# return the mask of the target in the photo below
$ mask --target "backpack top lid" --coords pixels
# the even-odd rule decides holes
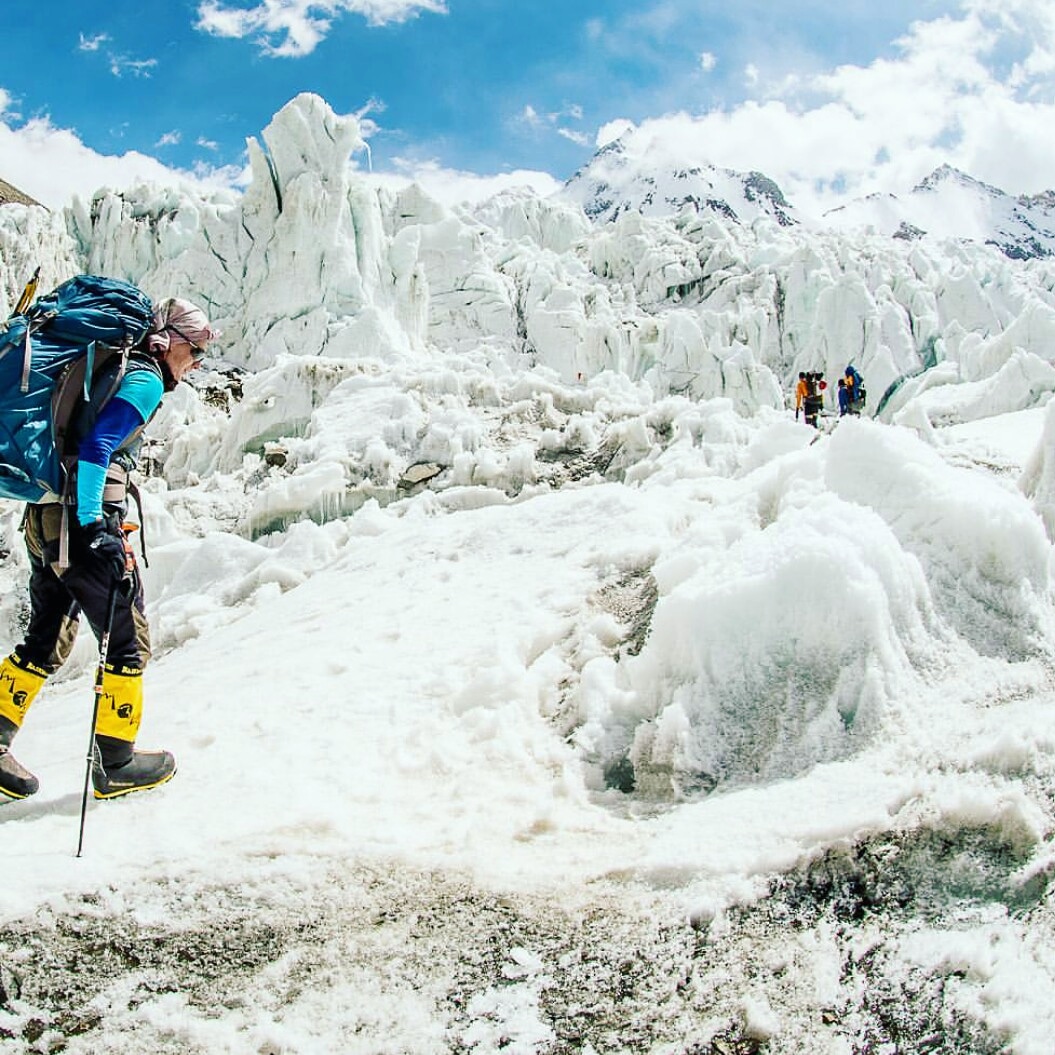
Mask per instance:
[[[25,312],[0,324],[0,497],[35,502],[50,494],[62,494],[65,475],[56,441],[56,399],[58,390],[73,373],[73,367],[83,362],[86,376],[95,360],[95,343],[125,351],[142,341],[153,325],[153,311],[150,299],[136,287],[119,280],[94,276],[76,276],[35,301]]]
[[[116,347],[130,347],[140,342],[153,326],[153,306],[149,297],[135,286],[120,280],[101,276],[81,275],[70,279],[36,300],[26,313],[31,325],[41,322],[51,340],[86,346],[94,341]]]

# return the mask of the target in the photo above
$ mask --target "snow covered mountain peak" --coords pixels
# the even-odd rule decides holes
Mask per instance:
[[[636,211],[646,216],[671,216],[687,208],[702,214],[709,212],[740,224],[748,223],[760,216],[770,216],[782,226],[790,226],[798,222],[797,216],[775,181],[759,172],[742,173],[698,159],[666,159],[657,161],[648,143],[641,143],[636,129],[628,129],[624,134],[600,148],[590,161],[567,182],[561,193],[562,197],[579,205],[590,218],[599,222],[611,221],[626,211]]]
[[[945,162],[934,170],[913,188],[912,193],[923,192],[939,192],[947,185],[952,185],[997,198],[1006,197],[1005,192],[997,188],[977,179]]]
[[[823,220],[837,229],[871,228],[881,233],[901,238],[930,236],[975,241],[995,246],[1011,259],[1030,259],[1055,255],[1055,192],[1046,191],[1034,196],[1014,196],[944,163],[918,183],[905,195],[871,195],[825,213]]]
[[[739,172],[697,158],[673,156],[655,145],[640,129],[630,128],[597,151],[591,160],[568,181],[558,197],[579,206],[593,222],[607,223],[630,211],[652,218],[673,217],[686,210],[743,226],[765,215],[784,227],[797,226],[807,218],[785,196],[777,182],[759,171]],[[887,236],[912,240],[926,236],[991,244],[1013,259],[1041,258],[1055,254],[1055,191],[1015,197],[946,163],[940,166],[904,194],[874,193],[825,212],[818,225],[839,230],[870,230]]]

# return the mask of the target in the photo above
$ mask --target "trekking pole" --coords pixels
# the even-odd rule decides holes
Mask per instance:
[[[110,588],[104,625],[99,644],[99,660],[94,685],[94,699],[80,816],[79,836],[76,857],[81,858],[84,835],[88,790],[95,753],[95,730],[99,712],[105,668],[108,653],[111,628],[115,611],[120,582],[115,579]]]

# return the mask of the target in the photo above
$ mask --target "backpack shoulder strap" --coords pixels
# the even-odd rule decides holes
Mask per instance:
[[[128,357],[127,349],[122,350],[103,345],[96,345],[93,356],[85,355],[72,362],[62,373],[56,383],[52,399],[52,424],[56,450],[64,457],[68,454],[67,447],[71,425],[79,409],[94,396],[93,390],[94,384],[117,359],[118,364],[115,374],[116,378],[98,405],[99,410],[112,397],[126,369]]]

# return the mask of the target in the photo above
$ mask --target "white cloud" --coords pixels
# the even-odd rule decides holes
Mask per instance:
[[[388,106],[383,100],[376,97],[370,97],[354,114],[360,125],[360,134],[365,141],[381,131],[381,126],[370,115],[376,113],[383,113]],[[370,148],[367,142],[368,157]]]
[[[595,138],[595,144],[597,148],[603,147],[621,137],[625,132],[636,130],[636,125],[628,119],[617,119],[604,124],[598,131]]]
[[[263,53],[278,57],[301,57],[309,54],[328,36],[334,15],[355,14],[363,16],[372,26],[405,21],[423,12],[446,14],[447,8],[445,0],[268,0],[248,9],[227,7],[221,0],[206,0],[198,6],[196,28],[217,36],[240,39],[249,36],[254,37]]]
[[[569,128],[563,123],[568,120],[581,121],[584,115],[584,111],[581,105],[573,103],[565,105],[562,109],[542,114],[529,104],[525,104],[518,117],[518,122],[534,133],[547,133],[552,132],[579,145],[586,146],[591,142],[592,137],[581,130]]]
[[[107,49],[106,58],[111,73],[116,77],[120,77],[127,73],[137,77],[149,77],[158,64],[157,59],[134,59]],[[90,53],[102,52],[104,45],[108,44],[112,38],[104,32],[87,37],[81,32],[79,39],[77,50],[81,52]]]
[[[712,53],[707,51],[700,54],[700,68],[705,72],[711,72],[716,68],[717,62],[717,57]]]
[[[743,170],[758,169],[775,178],[792,201],[808,211],[832,206],[844,195],[855,196],[876,191],[902,192],[944,161],[1015,194],[1055,188],[1055,5],[1046,0],[965,0],[957,16],[914,22],[889,54],[866,65],[844,65],[821,72],[769,77],[758,67],[755,99],[700,115],[677,112],[635,124],[622,118],[606,122],[591,139],[600,147],[623,135],[629,150],[682,163],[693,158]],[[193,178],[237,185],[241,170],[199,168],[191,177],[140,154],[101,156],[83,145],[74,132],[54,127],[46,117],[22,123],[17,101],[0,88],[0,150],[5,178],[48,205],[64,205],[72,193],[88,195],[101,185],[124,186],[138,178],[170,182]],[[405,168],[394,180],[420,179],[443,200],[481,197],[514,183],[528,183],[548,193],[557,181],[542,172],[475,175],[429,163]],[[309,16],[311,11],[354,12],[377,19],[446,8],[439,0],[348,0],[339,5],[275,0],[272,9]],[[587,145],[576,123],[582,119],[582,107],[575,102],[549,112],[527,104],[518,116],[520,127]],[[261,8],[242,11],[213,3],[209,9],[238,36]],[[372,99],[361,113],[383,109],[383,104]],[[254,32],[270,31],[260,22]]]
[[[548,173],[532,170],[519,170],[489,175],[482,175],[443,167],[434,160],[422,162],[397,158],[395,163],[399,171],[395,173],[374,173],[369,178],[376,183],[396,190],[417,182],[429,195],[445,205],[451,206],[467,202],[479,202],[501,191],[528,186],[543,197],[558,191],[562,184]]]
[[[632,132],[627,148],[636,153],[683,163],[688,157],[742,170],[758,169],[776,179],[791,200],[810,212],[831,206],[841,198],[879,191],[904,192],[944,161],[1011,193],[1034,193],[1055,187],[1055,4],[1042,0],[967,0],[957,16],[915,22],[894,45],[894,54],[865,65],[844,65],[817,75],[798,74],[768,85],[763,71],[750,65],[744,72],[758,87],[757,97],[739,105],[697,116],[680,113],[645,121]],[[619,133],[619,122],[609,122],[597,133],[598,146],[612,140]]]
[[[103,44],[107,42],[111,39],[107,33],[100,33],[90,37],[86,37],[83,33],[79,35],[78,51],[92,52],[100,50]]]
[[[558,135],[580,146],[586,147],[590,145],[591,137],[585,133],[580,131],[561,127],[556,129]]]
[[[109,57],[110,72],[118,78],[128,73],[135,77],[149,77],[158,64],[156,59],[137,60],[112,53]]]
[[[197,163],[192,173],[166,166],[154,158],[133,151],[118,155],[102,155],[85,146],[73,131],[55,127],[48,118],[35,118],[16,128],[18,117],[12,110],[13,101],[6,90],[0,88],[0,156],[3,160],[3,178],[51,209],[67,206],[75,195],[87,200],[101,187],[121,189],[144,180],[164,186],[191,184],[203,190],[222,188],[245,188],[250,174],[247,166],[214,167]],[[523,170],[482,175],[443,167],[435,160],[419,161],[396,159],[396,172],[369,176],[374,182],[398,189],[417,181],[431,196],[448,205],[484,200],[499,191],[528,186],[544,197],[555,192],[562,183],[546,172]],[[178,142],[180,134],[174,130],[161,138],[169,143]],[[210,149],[214,144],[200,138],[197,145]],[[383,109],[383,104],[371,100],[368,109]]]
[[[543,120],[533,106],[526,104],[521,112],[520,118],[523,123],[534,129],[540,128],[543,124]]]
[[[0,89],[0,156],[3,160],[3,178],[49,208],[60,208],[70,203],[74,195],[87,199],[101,187],[124,188],[140,181],[150,181],[169,186],[190,183],[205,187],[233,186],[237,181],[234,170],[215,170],[201,169],[191,174],[164,165],[156,159],[134,151],[118,155],[102,155],[84,145],[74,131],[55,127],[48,118],[35,118],[15,128],[15,115],[9,111],[10,97]]]
[[[154,145],[158,147],[177,145],[181,142],[181,134],[178,130],[173,130],[162,135]]]

